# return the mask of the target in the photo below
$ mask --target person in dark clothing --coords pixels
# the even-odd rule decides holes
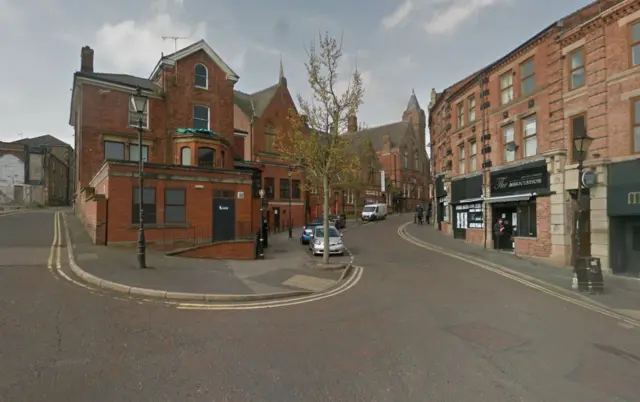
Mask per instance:
[[[502,249],[504,245],[504,239],[507,235],[506,230],[506,226],[502,218],[501,217],[495,225],[494,224],[495,244],[495,249]]]
[[[417,213],[417,219],[419,224],[422,225],[423,223],[423,210],[421,206],[420,206]]]

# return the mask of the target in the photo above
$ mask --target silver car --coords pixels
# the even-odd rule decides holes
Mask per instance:
[[[329,235],[329,253],[333,255],[345,255],[345,248],[342,239],[342,234],[333,226],[328,227]],[[315,227],[309,244],[309,248],[313,253],[314,256],[323,254],[324,250],[324,227],[322,226]]]

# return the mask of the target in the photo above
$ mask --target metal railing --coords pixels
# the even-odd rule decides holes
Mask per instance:
[[[194,225],[187,227],[163,228],[160,236],[150,242],[153,248],[165,250],[172,250],[182,248],[186,248],[209,244],[219,241],[230,241],[244,239],[253,239],[256,233],[252,233],[250,222],[235,222],[235,226],[232,231],[227,228],[222,228],[216,229],[215,224],[203,225]]]

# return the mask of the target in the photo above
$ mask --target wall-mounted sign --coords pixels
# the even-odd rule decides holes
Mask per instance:
[[[535,192],[549,189],[549,176],[545,162],[520,166],[516,168],[491,173],[490,183],[491,185],[491,196]]]
[[[385,192],[386,186],[386,181],[385,172],[386,171],[382,170],[380,172],[381,179],[380,177],[381,183],[381,192]]]
[[[584,171],[581,178],[581,182],[583,186],[587,188],[591,188],[595,186],[597,183],[597,178],[596,173],[591,170],[586,170],[588,171]]]

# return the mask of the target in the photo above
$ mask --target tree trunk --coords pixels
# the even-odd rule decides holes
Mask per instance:
[[[361,215],[357,212],[358,210],[357,205],[358,207],[358,200],[359,192],[357,192],[355,197],[354,198],[354,217],[357,224],[358,218],[358,216]]]
[[[323,178],[323,191],[324,195],[323,206],[323,218],[324,234],[323,245],[324,243],[323,252],[323,261],[325,264],[329,263],[329,212],[330,192],[328,176],[326,174]]]

